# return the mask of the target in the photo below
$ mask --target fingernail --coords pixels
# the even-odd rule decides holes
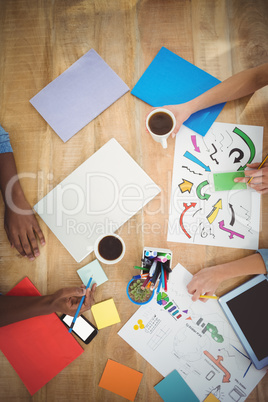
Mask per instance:
[[[41,242],[42,247],[43,246],[47,243],[43,240]]]
[[[34,261],[35,259],[35,257],[29,257],[30,262],[31,261]]]
[[[38,251],[34,253],[35,257],[38,257],[40,254],[40,252]]]

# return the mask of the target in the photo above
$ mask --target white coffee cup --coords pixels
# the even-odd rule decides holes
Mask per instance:
[[[94,245],[94,251],[97,259],[101,262],[105,264],[113,264],[117,263],[124,257],[125,251],[125,244],[122,238],[118,235],[114,233],[107,233],[100,236],[96,241]],[[114,249],[117,248],[117,250]],[[121,248],[120,246],[121,243]]]
[[[167,148],[167,139],[174,130],[176,125],[176,121],[175,117],[173,113],[167,109],[163,108],[156,108],[149,113],[146,119],[146,127],[149,132],[154,140],[157,142],[161,143],[161,144],[164,149]],[[170,116],[172,120],[173,124],[169,130],[169,131],[163,134],[160,134],[153,131],[149,124],[151,117],[160,113],[164,113]]]

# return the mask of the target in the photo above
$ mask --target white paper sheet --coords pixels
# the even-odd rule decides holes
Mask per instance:
[[[58,77],[50,83],[29,101],[65,143],[68,140],[75,134],[129,90],[129,88],[98,54],[94,49],[91,49]]]
[[[214,191],[211,179],[212,173],[221,172],[233,172],[240,169],[250,162],[262,162],[263,127],[241,125],[222,123],[214,123],[206,136],[202,137],[183,125],[176,137],[169,221],[167,241],[186,243],[210,245],[235,248],[252,249],[257,249],[259,240],[260,210],[260,194],[249,188],[245,190]]]
[[[160,192],[159,188],[122,147],[115,139],[111,139],[43,198],[33,207],[78,263],[92,251],[97,238],[103,234],[114,232]]]
[[[209,393],[213,393],[221,402],[244,401],[253,389],[266,373],[266,369],[258,370],[252,365],[243,348],[216,300],[209,300],[205,303],[199,301],[193,302],[185,287],[193,276],[179,263],[171,273],[166,294],[169,300],[165,306],[158,305],[155,297],[148,305],[140,307],[118,333],[123,339],[139,353],[158,371],[164,376],[176,369],[193,391],[200,401],[204,400]],[[144,328],[139,328],[142,322]]]

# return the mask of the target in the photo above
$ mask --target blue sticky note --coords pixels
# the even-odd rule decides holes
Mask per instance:
[[[191,389],[175,369],[159,383],[154,387],[164,402],[199,402],[199,400]]]
[[[108,280],[108,279],[99,262],[96,258],[95,260],[83,267],[77,270],[77,272],[81,279],[86,286],[91,275],[93,276],[90,288],[92,288],[93,284],[97,282],[97,286],[101,285],[102,284]]]
[[[198,96],[221,82],[216,78],[187,61],[164,47],[163,46],[152,62],[141,77],[131,92],[132,94],[154,107],[172,104],[180,104],[188,101]],[[204,136],[207,132],[223,108],[226,103],[222,103],[208,108],[195,113],[184,123],[187,127]]]

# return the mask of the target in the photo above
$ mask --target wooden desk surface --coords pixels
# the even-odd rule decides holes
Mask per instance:
[[[267,62],[268,56],[268,4],[266,0],[224,0],[220,1],[202,0],[54,0],[0,0],[0,122],[10,134],[18,171],[36,174],[36,179],[23,179],[22,184],[31,206],[111,138],[115,137],[129,153],[162,189],[161,195],[124,225],[120,232],[128,248],[124,260],[115,266],[103,266],[110,280],[97,290],[96,302],[113,297],[118,308],[122,323],[101,330],[98,336],[85,350],[84,354],[44,387],[32,398],[5,357],[0,354],[0,401],[64,401],[68,399],[100,401],[120,401],[124,399],[97,386],[108,357],[142,372],[144,376],[135,401],[161,401],[152,387],[163,377],[118,336],[117,332],[137,309],[127,301],[125,285],[133,273],[133,268],[140,260],[143,246],[168,247],[173,251],[174,264],[179,261],[193,274],[204,267],[250,255],[250,251],[215,247],[167,243],[167,228],[174,148],[174,141],[169,140],[168,149],[164,150],[145,133],[144,118],[150,107],[128,93],[114,104],[65,144],[59,138],[29,103],[29,99],[55,78],[91,48],[95,49],[131,89],[162,46],[167,48],[222,80],[239,71]],[[27,275],[43,294],[51,293],[62,287],[81,285],[76,270],[94,259],[93,253],[78,265],[44,223],[40,220],[47,242],[39,258],[32,262],[22,258],[9,246],[3,226],[3,204],[0,200],[0,257],[1,291],[6,292]],[[228,103],[216,121],[264,126],[264,156],[268,151],[268,87],[244,99]],[[268,194],[262,200],[260,247],[268,247]],[[248,401],[264,401],[268,399],[268,385],[266,376],[249,396]],[[219,291],[224,292],[245,279],[241,278],[224,284]],[[150,212],[160,209],[157,216]],[[86,316],[92,320],[91,311]]]

